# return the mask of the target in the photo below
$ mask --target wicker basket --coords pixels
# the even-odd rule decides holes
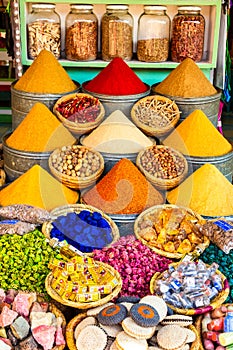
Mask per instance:
[[[101,266],[113,274],[115,278],[118,282],[117,286],[113,289],[111,293],[106,295],[102,298],[100,300],[89,302],[77,302],[63,299],[51,286],[52,280],[53,280],[53,276],[52,272],[48,274],[45,281],[45,285],[47,293],[54,299],[60,303],[67,306],[80,309],[87,309],[94,308],[94,307],[102,305],[110,301],[118,295],[122,287],[122,280],[120,275],[118,271],[108,264],[102,262],[96,261],[97,265]]]
[[[193,212],[191,209],[179,206],[167,204],[163,204],[165,205],[157,205],[150,208],[142,212],[136,219],[134,225],[134,231],[135,235],[143,244],[147,246],[158,254],[159,254],[168,258],[173,259],[179,260],[183,258],[185,254],[180,253],[176,252],[168,252],[164,250],[159,249],[152,245],[148,243],[145,239],[141,237],[139,228],[139,224],[142,219],[146,216],[150,214],[153,214],[167,208],[169,209],[173,209],[179,208],[184,210],[188,213],[195,217],[198,221],[202,222],[205,220],[198,214]],[[203,243],[196,245],[195,249],[189,253],[193,254],[198,254],[198,251],[202,252],[205,249],[209,246],[210,242],[208,238],[204,236],[203,239]]]
[[[70,350],[77,350],[76,343],[75,345],[74,332],[76,327],[82,320],[86,318],[87,314],[84,312],[83,312],[79,314],[72,319],[71,320],[68,324],[66,328],[66,337],[67,345],[69,349]]]
[[[57,117],[70,132],[76,135],[82,135],[90,132],[94,129],[103,121],[105,114],[105,110],[102,103],[97,99],[98,100],[98,106],[100,107],[100,111],[98,116],[97,117],[94,122],[80,123],[73,122],[68,120],[60,114],[57,109],[59,105],[63,102],[75,99],[77,97],[83,98],[84,97],[95,99],[96,99],[96,98],[89,94],[85,93],[74,93],[72,94],[68,94],[58,99],[53,108],[53,112]]]
[[[55,208],[50,213],[52,220],[47,222],[43,223],[42,228],[42,232],[45,236],[47,239],[52,240],[50,236],[50,233],[53,227],[52,223],[57,217],[65,215],[68,213],[73,212],[78,213],[82,211],[83,210],[88,210],[91,212],[97,212],[101,214],[104,219],[108,222],[112,230],[112,235],[113,241],[109,244],[111,245],[117,241],[120,237],[119,229],[118,228],[116,224],[109,216],[99,209],[89,205],[81,204],[69,204],[71,205],[67,205]],[[92,255],[92,253],[85,253],[85,255]]]
[[[76,346],[74,336],[74,332],[76,327],[81,321],[87,317],[87,313],[83,312],[74,317],[68,324],[66,328],[66,339],[69,350],[78,350]],[[193,325],[191,325],[186,328],[188,328],[194,332],[196,336],[196,340],[191,344],[190,349],[193,350],[199,350],[200,344],[200,339],[199,334],[195,326]]]
[[[212,310],[222,305],[227,298],[229,294],[230,288],[227,280],[225,276],[218,270],[217,269],[217,274],[221,277],[222,281],[223,289],[211,302],[210,305],[201,308],[193,309],[183,309],[175,307],[172,305],[167,303],[168,308],[169,307],[177,313],[179,314],[188,315],[199,315]],[[165,271],[161,273],[159,272],[154,274],[150,282],[150,290],[151,294],[154,294],[155,290],[155,286],[157,282],[163,278],[163,276],[166,271]],[[170,265],[176,266],[180,263],[174,263]]]
[[[158,138],[162,137],[166,135],[172,131],[178,122],[180,118],[180,112],[178,107],[175,102],[168,98],[164,96],[156,95],[147,96],[137,101],[133,106],[131,110],[131,117],[133,121],[143,132],[149,136],[157,137]],[[156,111],[157,107],[153,105],[153,103],[157,104],[161,102],[163,104],[168,103],[166,104],[170,105],[172,115],[169,119],[166,115],[164,116],[161,110]],[[158,118],[160,119],[161,127],[160,125],[151,126],[147,124],[150,122],[144,122],[140,120],[149,114],[149,108],[151,111],[151,118],[155,121],[157,120],[159,125]],[[147,111],[145,111],[143,116],[140,119],[139,115],[141,116],[142,112],[141,113],[142,108],[147,108]],[[147,107],[144,106],[148,102]]]
[[[76,147],[80,149],[84,149],[88,150],[97,155],[98,155],[100,162],[100,168],[94,173],[90,176],[86,177],[74,177],[70,176],[58,171],[52,164],[52,160],[54,156],[59,156],[63,149],[59,148],[54,150],[49,157],[48,163],[51,174],[59,181],[63,183],[66,186],[72,189],[78,190],[79,189],[83,189],[91,186],[95,184],[103,172],[104,170],[104,159],[102,155],[98,152],[88,147],[82,146],[78,146],[78,145],[74,147]]]
[[[144,174],[148,181],[150,181],[157,189],[162,190],[169,190],[179,185],[185,178],[188,172],[188,163],[185,157],[178,151],[167,146],[159,145],[155,145],[157,146],[151,146],[146,148],[139,152],[136,160],[136,164],[141,172]],[[177,158],[183,163],[184,167],[183,172],[179,175],[178,176],[171,179],[164,179],[160,177],[155,176],[151,174],[144,168],[142,164],[141,159],[147,150],[153,149],[155,147],[159,150],[167,150],[171,152],[171,154],[174,154],[174,163],[177,162]],[[158,159],[157,163],[158,165],[159,161]]]

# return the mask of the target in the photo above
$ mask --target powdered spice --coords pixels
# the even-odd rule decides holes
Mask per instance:
[[[34,104],[34,105],[26,116],[18,126],[8,138],[7,137],[6,144],[10,147],[19,150],[33,152],[47,152],[52,151],[56,148],[68,145],[74,144],[77,140],[73,136],[44,104],[39,102]]]
[[[50,51],[46,50],[42,50],[37,57],[25,72],[19,80],[15,83],[14,87],[15,89],[32,93],[47,94],[45,93],[51,94],[71,92],[78,88],[76,84],[71,79],[66,71],[55,57]]]
[[[169,203],[183,206],[191,208],[195,212],[201,215],[208,216],[229,216],[233,215],[233,186],[222,173],[218,170],[216,166],[208,163],[202,166],[182,182],[179,186],[167,193],[167,199]]]
[[[58,181],[52,176],[48,172],[38,165],[35,165],[7,186],[0,191],[0,205],[4,206],[16,204],[25,204],[43,208],[49,211],[55,208],[63,205],[72,204],[76,203],[79,197],[78,193],[68,188]]]
[[[194,61],[190,58],[187,58],[179,64],[175,69],[171,71],[169,75],[160,83],[152,88],[153,91],[162,95],[168,95],[176,97],[193,98],[203,97],[213,95],[218,92],[207,78],[202,71]]]
[[[194,110],[189,116],[180,123],[168,137],[163,140],[163,144],[170,147],[175,149],[186,155],[192,156],[205,157],[220,156],[229,153],[232,149],[232,145],[225,138],[215,127],[208,118],[203,111],[199,110]]]
[[[152,186],[134,164],[130,160],[123,158],[117,163],[113,167],[95,186],[83,195],[83,199],[86,204],[94,206],[110,214],[136,214],[140,213],[147,208],[155,205],[164,203],[164,199],[161,193]]]
[[[139,94],[148,91],[148,86],[142,82],[132,69],[128,66],[122,58],[116,57],[94,78],[88,82],[83,85],[84,89],[88,91],[97,93],[101,94],[112,95],[128,95]]]

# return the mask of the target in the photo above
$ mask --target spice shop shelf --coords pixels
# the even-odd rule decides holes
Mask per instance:
[[[212,78],[210,72],[216,67],[221,11],[221,0],[201,0],[197,2],[206,21],[203,60],[197,64],[204,72],[208,78]],[[161,78],[165,77],[174,68],[179,64],[171,61],[151,63],[138,61],[136,57],[137,33],[139,16],[142,14],[144,5],[161,5],[161,0],[145,0],[143,3],[142,0],[121,0],[121,4],[129,4],[129,11],[133,16],[134,21],[133,32],[133,44],[134,58],[126,63],[135,70],[141,79],[150,84],[150,74],[158,74],[162,73]],[[61,19],[61,58],[59,61],[68,71],[71,76],[77,78],[80,82],[88,80],[106,66],[109,62],[98,59],[91,61],[73,61],[64,59],[65,55],[65,19],[70,9],[70,0],[45,0],[46,3],[56,3],[56,10],[59,14]],[[38,0],[18,0],[20,13],[20,35],[22,64],[27,67],[33,62],[28,57],[27,30],[28,15],[30,14],[32,4],[38,2]],[[178,6],[194,5],[191,0],[164,0],[162,4],[167,6],[167,13],[171,19],[176,15]],[[100,25],[101,19],[105,11],[106,2],[103,0],[94,0],[91,2],[94,6],[93,11],[97,17]],[[99,38],[98,51],[101,52],[100,41],[100,29],[99,31]],[[116,0],[109,0],[106,4],[114,4]],[[83,0],[82,3],[90,4],[90,0]]]

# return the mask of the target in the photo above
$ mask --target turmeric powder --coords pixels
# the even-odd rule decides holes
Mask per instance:
[[[181,183],[181,184],[167,193],[167,199],[169,203],[183,206],[191,208],[195,212],[204,216],[229,216],[233,215],[233,186],[227,179],[218,169],[215,165],[207,163],[198,169]]]
[[[158,93],[162,95],[168,95],[174,97],[195,98],[208,96],[213,95],[217,93],[217,91],[198,66],[191,58],[186,58],[173,70],[170,73],[162,82],[152,88],[152,92]]]
[[[57,94],[71,92],[77,89],[78,87],[72,80],[66,71],[55,57],[50,51],[44,49],[40,52],[38,56],[24,73],[20,79],[15,83],[14,88],[19,90],[32,93],[47,94]]]
[[[63,125],[47,107],[42,103],[34,103],[34,105],[26,116],[18,126],[6,140],[6,144],[10,147],[19,150],[33,152],[48,152],[60,147],[74,144],[76,140],[69,130],[64,127]]]
[[[232,151],[232,145],[228,141],[215,127],[208,118],[203,111],[196,109],[174,129],[172,133],[167,136],[163,141],[163,144],[170,147],[175,149],[186,155],[192,156],[203,157],[207,157],[220,156],[228,153]]]
[[[145,177],[131,161],[125,158],[116,163],[113,167],[96,185],[83,195],[83,199],[86,204],[94,206],[109,214],[138,214],[147,208],[157,204],[164,204],[164,199],[161,193],[150,184]]]
[[[0,192],[0,205],[4,206],[16,204],[25,204],[43,208],[49,211],[55,208],[63,205],[72,204],[76,203],[79,197],[78,193],[68,188],[61,183],[48,173],[48,172],[38,165],[35,165],[7,186],[3,188]]]

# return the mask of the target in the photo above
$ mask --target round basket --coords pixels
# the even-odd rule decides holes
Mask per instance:
[[[150,181],[157,189],[164,190],[169,190],[179,185],[185,178],[188,173],[188,163],[185,157],[178,151],[170,147],[161,145],[155,145],[148,147],[138,153],[136,161],[136,164],[141,172],[144,174],[148,181]],[[178,176],[171,178],[162,178],[165,174],[162,161],[160,163],[160,159],[157,155],[161,152],[161,160],[163,160],[163,152],[168,151],[169,157],[173,159],[174,169],[177,170]],[[143,156],[145,156],[147,152],[153,154],[153,149],[156,150],[157,148],[156,157],[155,155],[151,161],[155,162],[153,166],[155,173],[154,175],[146,170],[142,163]],[[178,168],[182,166],[182,172],[180,172]],[[158,167],[161,167],[161,170],[158,171]]]
[[[218,270],[217,269],[217,274],[221,277],[223,289],[211,302],[210,305],[208,305],[204,307],[193,309],[184,309],[178,308],[174,306],[171,304],[167,303],[168,308],[169,307],[177,313],[179,314],[188,315],[199,315],[212,310],[222,305],[227,298],[229,294],[230,289],[229,284],[225,276]],[[163,273],[158,272],[154,274],[150,282],[150,290],[151,294],[154,294],[156,285],[159,280],[163,279],[163,277],[166,272],[167,271],[161,272]],[[176,266],[180,263],[173,263],[172,266]]]
[[[173,205],[167,204],[163,204],[165,205],[157,205],[150,208],[142,212],[136,219],[134,225],[134,231],[135,235],[143,244],[147,246],[158,254],[164,256],[168,258],[179,260],[183,258],[186,254],[187,253],[170,252],[157,248],[151,244],[141,236],[139,227],[140,223],[146,217],[147,219],[150,215],[155,218],[155,214],[160,212],[160,211],[168,209],[168,210],[173,209],[179,209],[191,215],[192,218],[198,222],[204,222],[204,219],[198,214],[193,212],[191,209],[184,207]],[[194,249],[188,254],[199,254],[205,250],[209,245],[210,242],[208,238],[204,236],[203,238],[203,242],[199,244],[196,245]],[[151,224],[151,228],[153,224],[153,222],[152,221]]]
[[[66,186],[72,189],[78,190],[79,189],[83,189],[91,186],[96,183],[99,178],[103,172],[104,170],[104,159],[102,155],[98,152],[88,147],[82,146],[74,145],[69,147],[71,150],[73,146],[74,147],[77,148],[81,150],[86,150],[98,156],[100,162],[100,166],[98,170],[91,175],[90,176],[82,177],[75,176],[75,177],[67,175],[57,170],[54,166],[53,161],[54,157],[59,157],[63,151],[63,148],[59,148],[54,150],[49,157],[48,162],[50,171],[52,175]],[[72,156],[72,161],[76,158]]]
[[[178,122],[180,118],[180,112],[178,107],[174,101],[164,96],[158,95],[151,95],[143,98],[136,102],[133,106],[131,110],[131,117],[134,123],[147,135],[159,138],[164,136],[171,132],[174,128]]]
[[[59,99],[58,99],[53,108],[53,112],[57,117],[70,132],[76,135],[82,135],[88,133],[94,129],[103,121],[105,114],[105,110],[102,103],[96,98],[89,94],[85,93],[72,93],[74,94],[69,94],[64,96]],[[97,101],[97,104],[100,109],[99,113],[95,121],[91,122],[82,123],[74,122],[67,120],[58,110],[58,106],[62,103],[75,100],[76,98],[80,98],[80,99],[84,98],[91,99]]]
[[[72,319],[71,319],[66,328],[66,337],[67,345],[69,349],[70,350],[77,350],[76,343],[75,345],[74,332],[76,327],[82,320],[86,318],[87,314],[84,312],[83,312],[79,314]]]
[[[89,205],[81,204],[70,204],[53,209],[50,213],[52,220],[47,222],[43,223],[42,228],[42,232],[45,236],[45,237],[51,241],[50,233],[53,227],[52,222],[58,217],[64,215],[71,212],[79,213],[83,210],[88,210],[91,212],[97,212],[101,214],[104,219],[108,222],[111,228],[112,232],[111,231],[113,240],[110,244],[111,245],[117,241],[120,237],[119,229],[118,228],[115,222],[107,215],[102,211],[99,209]],[[93,253],[85,253],[85,255],[90,255]]]
[[[45,281],[45,285],[47,293],[54,299],[60,303],[67,306],[80,309],[88,309],[96,307],[104,304],[110,301],[118,295],[122,287],[122,280],[120,275],[118,271],[108,264],[102,262],[96,261],[96,264],[101,266],[107,270],[112,273],[117,281],[118,281],[118,283],[111,293],[106,295],[102,298],[100,300],[88,302],[77,302],[63,299],[51,286],[52,280],[53,280],[53,276],[52,272],[48,274]]]

